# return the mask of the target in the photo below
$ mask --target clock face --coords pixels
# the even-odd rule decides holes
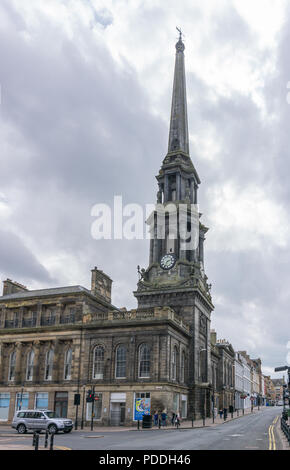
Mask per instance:
[[[162,269],[167,270],[171,269],[175,264],[176,260],[176,259],[175,255],[171,254],[166,254],[161,258],[160,265]]]

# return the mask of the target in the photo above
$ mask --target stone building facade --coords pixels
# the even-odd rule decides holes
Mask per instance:
[[[98,398],[95,409],[96,424],[127,424],[134,421],[134,401],[137,396],[150,398],[152,408],[180,411],[183,417],[187,417],[188,395],[188,359],[190,336],[189,328],[172,309],[165,307],[129,311],[117,309],[108,302],[109,297],[94,287],[93,280],[96,274],[107,279],[106,275],[95,268],[92,272],[92,291],[80,286],[17,292],[0,297],[1,326],[0,335],[0,397],[2,408],[0,419],[9,423],[22,400],[22,408],[44,407],[58,411],[62,415],[75,418],[74,394],[81,393],[80,418],[82,413],[85,422],[91,419],[91,406],[85,399],[88,390],[94,388]]]
[[[214,396],[215,408],[218,410],[226,408],[229,412],[230,407],[235,408],[235,375],[234,371],[235,351],[230,343],[223,339],[217,339],[217,334],[213,329],[211,332],[211,356],[212,366],[215,376]]]

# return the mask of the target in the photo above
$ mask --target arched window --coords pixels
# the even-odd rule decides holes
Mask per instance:
[[[53,361],[54,353],[53,349],[51,349],[46,353],[45,368],[45,374],[44,379],[47,380],[52,380]]]
[[[97,346],[94,348],[93,357],[93,379],[103,379],[104,365],[104,348],[101,346]]]
[[[65,356],[64,365],[64,379],[67,380],[71,380],[71,376],[72,360],[72,350],[70,347],[66,352]]]
[[[33,377],[34,356],[34,351],[32,350],[28,353],[27,358],[26,376],[26,380],[28,381],[32,381]]]
[[[16,359],[16,352],[14,351],[10,354],[9,367],[8,380],[10,381],[14,381],[15,377],[15,373]]]
[[[178,354],[177,347],[175,346],[172,353],[172,380],[176,380],[177,378],[177,358]]]
[[[181,357],[181,362],[180,379],[183,384],[185,381],[185,353],[183,350]]]
[[[115,373],[116,378],[125,378],[126,376],[126,357],[127,353],[126,348],[124,345],[119,345],[116,351],[116,375]]]
[[[139,351],[139,377],[142,378],[150,377],[150,373],[151,355],[150,348],[148,344],[144,344],[140,346]]]

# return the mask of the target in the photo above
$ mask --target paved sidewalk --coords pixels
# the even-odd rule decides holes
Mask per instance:
[[[290,450],[290,446],[286,437],[284,433],[281,429],[281,418],[278,419],[275,429],[275,433],[276,432],[281,443],[283,450]]]

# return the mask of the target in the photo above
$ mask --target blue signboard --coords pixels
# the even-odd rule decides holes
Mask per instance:
[[[143,415],[150,415],[150,398],[136,398],[135,401],[134,416],[134,420],[141,420],[143,419]]]

